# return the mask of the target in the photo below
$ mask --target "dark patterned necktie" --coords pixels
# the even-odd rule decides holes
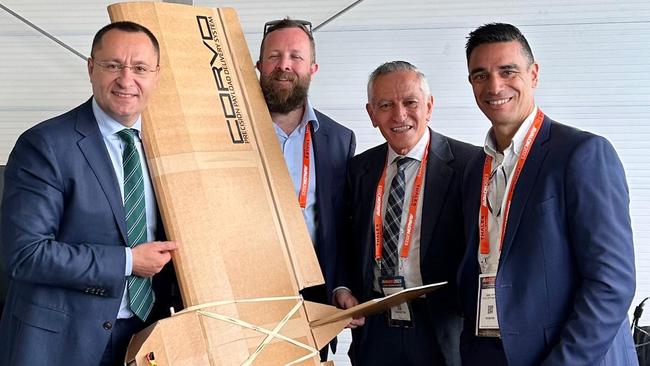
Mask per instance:
[[[126,143],[122,156],[124,180],[124,208],[126,217],[128,244],[131,248],[147,241],[147,230],[143,174],[138,151],[134,142],[137,131],[132,129],[123,129],[116,134]],[[129,303],[132,312],[141,319],[145,321],[152,309],[155,297],[151,284],[151,278],[144,278],[132,275],[127,278],[128,285]]]
[[[382,265],[382,276],[392,276],[397,274],[398,252],[398,242],[400,234],[401,221],[404,204],[405,188],[405,171],[408,162],[412,161],[412,158],[401,157],[397,157],[395,161],[397,168],[397,172],[391,182],[388,201],[384,217],[383,236]]]

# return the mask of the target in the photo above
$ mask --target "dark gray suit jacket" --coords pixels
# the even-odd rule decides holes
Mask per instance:
[[[6,168],[4,193],[2,202],[1,247],[2,259],[11,278],[3,316],[0,322],[0,365],[98,365],[110,335],[110,325],[115,323],[125,285],[125,245],[127,241],[123,206],[119,186],[89,100],[73,110],[33,127],[20,136],[11,154]],[[168,298],[166,291],[157,290],[158,300]]]
[[[427,300],[432,313],[437,317],[444,316],[459,318],[455,284],[456,272],[464,251],[465,239],[463,228],[463,214],[461,200],[461,190],[465,166],[469,160],[481,151],[478,147],[451,139],[432,131],[426,170],[421,226],[420,251],[420,267],[423,283],[428,284],[449,280],[449,285],[428,295]],[[384,143],[353,158],[349,166],[346,186],[347,222],[345,233],[347,240],[341,242],[343,246],[340,251],[344,256],[336,286],[347,286],[361,303],[373,298],[374,235],[373,216],[375,191],[383,170],[387,154],[388,144]],[[458,339],[460,335],[460,328],[444,330],[440,324],[436,331],[447,336],[437,337],[438,345],[424,345],[428,347],[440,347],[440,353],[447,355],[452,353],[456,356],[447,358],[458,359]],[[352,336],[363,336],[363,327]],[[445,365],[445,360],[437,360],[437,365]]]
[[[635,275],[632,233],[629,212],[629,195],[623,167],[611,144],[604,138],[560,124],[546,116],[514,191],[496,279],[497,311],[505,359],[510,366],[548,365],[638,365],[627,315],[635,291]],[[461,300],[465,318],[465,327],[461,341],[461,354],[466,365],[480,364],[492,349],[484,338],[474,337],[476,313],[478,267],[478,222],[482,172],[485,156],[481,154],[468,164],[465,191],[465,221],[468,238],[468,248],[458,274]]]
[[[312,131],[316,178],[316,216],[317,229],[316,250],[320,266],[324,276],[326,285],[326,298],[313,298],[314,301],[329,303],[331,297],[336,274],[338,255],[338,243],[342,231],[344,203],[343,197],[348,161],[354,156],[356,144],[354,133],[349,129],[339,124],[319,111],[315,111],[319,122],[319,131]]]

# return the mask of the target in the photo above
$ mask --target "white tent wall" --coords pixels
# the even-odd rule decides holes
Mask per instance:
[[[379,132],[372,127],[365,111],[367,75],[381,62],[398,59],[407,60],[420,67],[427,76],[436,101],[431,126],[444,135],[482,145],[489,123],[475,105],[467,77],[464,45],[468,32],[484,23],[499,21],[516,24],[527,37],[540,67],[540,84],[536,94],[537,104],[555,120],[603,135],[614,144],[625,167],[630,191],[637,269],[637,294],[633,306],[650,294],[650,108],[650,4],[647,0],[515,1],[413,1],[365,0],[316,32],[317,58],[320,68],[312,85],[310,98],[315,106],[355,131],[358,141],[358,153],[383,141]],[[91,94],[84,60],[30,28],[0,8],[0,162],[4,165],[18,135],[35,123],[63,112],[85,101]],[[34,23],[84,55],[89,55],[92,35],[109,20],[106,11],[107,1],[89,0],[48,1],[44,0],[5,0],[0,3]],[[313,0],[289,0],[269,2],[261,0],[217,1],[193,1],[196,6],[231,6],[238,10],[253,58],[257,59],[264,22],[286,16],[309,20],[316,26],[351,4],[352,0],[317,1]]]

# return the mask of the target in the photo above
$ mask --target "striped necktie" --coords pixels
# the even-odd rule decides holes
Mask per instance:
[[[395,161],[397,166],[397,171],[391,182],[386,210],[384,216],[382,262],[382,276],[392,276],[397,275],[398,252],[398,242],[400,233],[402,214],[404,205],[405,187],[405,171],[408,162],[412,161],[412,158],[401,157],[397,157]]]
[[[125,147],[122,155],[124,184],[124,208],[126,217],[128,244],[131,248],[147,241],[147,229],[143,175],[138,152],[134,140],[138,131],[131,129],[123,129],[116,134],[125,142]],[[136,316],[145,321],[152,309],[155,298],[151,283],[151,278],[144,278],[132,275],[127,278],[130,308]]]

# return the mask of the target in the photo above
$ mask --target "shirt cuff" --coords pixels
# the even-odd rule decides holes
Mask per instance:
[[[125,263],[125,276],[131,276],[132,274],[133,264],[131,248],[129,247],[125,247],[126,260]]]

